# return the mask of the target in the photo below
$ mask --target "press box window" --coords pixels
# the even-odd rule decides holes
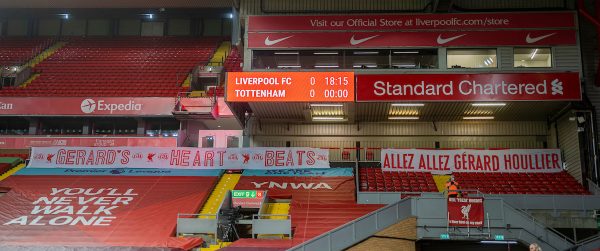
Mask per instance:
[[[267,51],[255,50],[253,51],[252,68],[255,69],[296,69],[301,68],[300,61],[300,51],[288,51],[284,50],[280,51]]]
[[[514,67],[518,68],[525,67],[530,67],[545,68],[552,67],[552,57],[550,48],[514,48]]]
[[[448,68],[497,68],[497,58],[495,49],[447,49],[447,64]]]
[[[345,67],[343,68],[350,69],[385,69],[390,68],[389,60],[390,50],[373,50],[345,50]]]
[[[391,59],[392,64],[392,68],[401,69],[429,69],[438,68],[438,58],[437,49],[433,49],[421,50],[411,49],[413,50],[392,50]]]

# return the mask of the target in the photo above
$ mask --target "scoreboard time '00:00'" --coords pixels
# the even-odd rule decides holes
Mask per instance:
[[[354,102],[354,72],[232,72],[227,74],[226,99],[229,102]]]

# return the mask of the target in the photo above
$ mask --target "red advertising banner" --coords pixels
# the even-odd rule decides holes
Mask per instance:
[[[472,198],[468,197],[466,198],[448,198],[447,209],[448,207],[448,220],[449,226],[464,227],[483,227],[484,223],[484,201],[483,197],[474,197]]]
[[[404,74],[370,75],[356,75],[357,102],[382,101],[506,101],[581,101],[581,86],[578,72],[566,72],[564,73],[521,73],[477,74]]]
[[[329,168],[329,152],[325,149],[302,147],[279,148],[271,147],[241,148],[203,148],[181,147],[33,147],[28,167],[43,168],[162,168],[185,169],[279,169],[302,168]]]
[[[333,15],[279,16],[248,16],[248,32],[289,31],[319,31],[342,30],[407,30],[454,29],[458,30],[479,29],[519,29],[542,28],[575,28],[575,12],[521,12],[523,13],[475,13],[453,14],[425,14],[371,15]]]
[[[68,146],[72,147],[76,146],[87,147],[110,147],[133,146],[162,147],[177,147],[177,139],[174,137],[2,137],[0,140],[0,149],[23,149],[31,147],[41,147],[64,146]]]
[[[199,238],[188,238],[172,237],[176,227],[178,213],[196,213],[210,193],[211,189],[217,181],[217,177],[165,176],[126,176],[122,177],[102,176],[65,176],[14,175],[0,182],[0,186],[12,189],[0,198],[0,242],[4,250],[18,250],[28,246],[38,250],[50,249],[71,250],[104,247],[113,247],[139,249],[148,247],[160,247],[164,249],[188,250],[202,243]]]
[[[534,172],[543,173],[551,173],[563,171],[561,154],[559,149],[514,149],[492,150],[481,150],[467,149],[445,150],[405,149],[383,149],[381,152],[381,166],[383,171],[398,171],[429,172],[443,174],[449,174],[453,172],[507,173],[530,173]]]
[[[254,33],[248,33],[248,48],[255,48],[364,48],[384,47],[453,46],[522,46],[543,45],[547,46],[554,45],[576,45],[576,38],[577,34],[575,30],[509,30],[487,31],[445,31],[432,32],[428,31],[424,32],[308,32]]]
[[[117,97],[100,97],[96,98],[74,97],[0,97],[0,115],[65,115],[88,116],[100,115],[105,116],[137,115],[140,116],[171,116],[175,105],[175,98],[167,97],[145,97],[139,98]]]

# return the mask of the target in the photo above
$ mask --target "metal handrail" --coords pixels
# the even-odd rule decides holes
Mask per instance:
[[[379,209],[362,216],[333,229],[330,230],[324,233],[312,238],[309,240],[296,245],[286,250],[292,250],[297,249],[308,244],[313,241],[321,239],[323,237],[328,235],[333,232],[337,231],[353,224],[359,221],[368,217],[370,217],[376,214],[380,211],[405,203],[411,203],[411,198],[405,198],[398,201],[394,203],[390,204],[389,204]],[[381,230],[376,230],[379,231]]]
[[[262,219],[262,217],[279,217],[284,216],[288,218],[284,220],[290,220],[291,219],[291,215],[289,214],[254,214],[252,215],[253,219]],[[284,219],[265,219],[268,220],[282,220]]]
[[[193,214],[179,213],[177,214],[178,218],[196,218],[205,217],[209,217],[208,219],[211,219],[212,216],[213,218],[212,219],[218,219],[218,214]],[[190,217],[179,217],[181,216],[192,216]]]
[[[529,219],[533,223],[542,228],[551,231],[557,235],[565,240],[569,241],[571,243],[575,243],[577,242],[567,236],[557,231],[553,228],[545,226],[545,225],[538,221],[531,215],[520,209],[514,207],[507,203],[501,198],[496,198],[500,200],[501,200],[504,205],[509,208],[514,210],[523,216]]]
[[[591,242],[598,240],[600,240],[600,234],[596,234],[596,235],[591,236],[581,240],[577,242],[574,246],[579,246],[584,245]]]
[[[587,178],[588,184],[588,190],[594,194],[596,195],[600,195],[600,186],[597,185],[599,184],[594,183],[591,179]]]

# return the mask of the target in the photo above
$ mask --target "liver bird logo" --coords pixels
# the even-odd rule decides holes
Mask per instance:
[[[51,162],[53,157],[56,155],[54,154],[48,154],[46,160],[47,158],[47,162]]]
[[[156,154],[154,153],[148,153],[147,157],[148,161],[149,162],[153,162],[153,159]]]
[[[249,154],[247,153],[243,154],[242,153],[243,159],[244,157],[243,164],[247,164],[250,158]]]
[[[471,207],[471,204],[466,205],[468,206],[461,206],[461,212],[463,215],[462,219],[469,219],[469,215]]]

